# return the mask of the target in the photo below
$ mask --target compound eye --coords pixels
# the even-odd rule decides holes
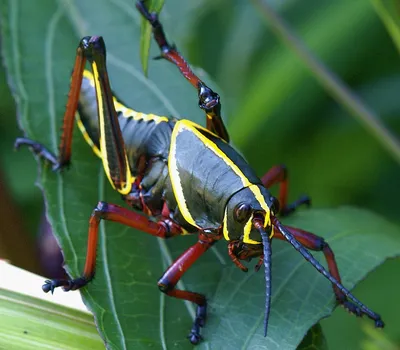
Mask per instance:
[[[235,220],[240,223],[242,223],[247,222],[251,215],[251,207],[249,204],[243,203],[241,203],[237,205],[234,211]]]
[[[280,205],[278,199],[275,197],[271,197],[270,199],[272,203],[271,207],[271,211],[272,211],[274,215],[278,214],[280,209]]]

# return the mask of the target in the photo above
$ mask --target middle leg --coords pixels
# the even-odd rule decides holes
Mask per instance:
[[[278,184],[280,185],[279,190],[279,207],[278,211],[280,215],[285,216],[295,211],[298,206],[305,204],[309,206],[311,203],[311,199],[307,196],[302,196],[294,202],[289,204],[287,203],[288,191],[288,181],[287,170],[286,166],[282,165],[276,165],[269,170],[262,178],[261,180],[264,186],[269,189],[272,185]]]
[[[104,202],[99,202],[90,217],[89,224],[87,250],[85,265],[83,273],[80,277],[73,279],[61,279],[47,280],[42,288],[44,292],[53,292],[55,288],[62,287],[66,291],[79,289],[83,287],[93,279],[95,272],[97,248],[99,224],[103,220],[107,220],[117,222],[122,224],[142,231],[157,237],[166,238],[182,234],[182,229],[178,225],[162,220],[155,222],[150,220],[145,216],[122,207]]]
[[[198,293],[176,289],[175,287],[183,275],[193,264],[201,256],[217,241],[204,236],[200,233],[199,237],[199,241],[184,252],[165,272],[158,282],[159,290],[168,295],[176,298],[190,301],[197,304],[196,316],[191,330],[188,336],[189,339],[192,344],[197,344],[201,339],[200,328],[204,326],[206,318],[207,304],[205,296]]]

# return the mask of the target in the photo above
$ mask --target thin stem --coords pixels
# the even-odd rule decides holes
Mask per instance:
[[[398,163],[400,163],[400,142],[391,131],[386,128],[375,112],[362,102],[358,96],[349,89],[343,81],[332,72],[316,57],[311,52],[296,35],[294,32],[274,10],[269,6],[265,0],[252,0],[253,4],[260,12],[265,20],[278,37],[300,58],[306,67],[312,72],[315,77],[326,90],[356,118],[360,121],[363,126],[380,142]]]
[[[381,19],[391,37],[400,54],[400,8],[398,0],[382,1],[384,0],[371,0],[371,3],[375,9],[375,10]]]

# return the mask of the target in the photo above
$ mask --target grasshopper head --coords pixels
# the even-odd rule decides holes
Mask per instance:
[[[248,256],[244,256],[243,259],[246,259],[251,256],[257,256],[262,254],[262,245],[260,252],[260,247],[263,241],[261,233],[255,226],[253,221],[257,218],[263,222],[264,229],[270,237],[272,233],[271,218],[278,210],[278,201],[270,194],[266,188],[261,185],[252,185],[242,189],[234,194],[226,204],[223,223],[223,230],[224,238],[230,242],[234,242],[241,243],[241,246],[249,248]],[[258,254],[254,254],[257,250]]]

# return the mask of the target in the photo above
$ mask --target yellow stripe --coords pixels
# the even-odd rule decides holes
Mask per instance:
[[[122,104],[114,97],[114,105],[116,109],[117,112],[121,112],[123,117],[127,118],[131,117],[135,120],[142,120],[146,122],[154,121],[156,125],[157,124],[161,122],[168,122],[169,119],[167,117],[150,114],[141,113],[133,110],[133,109],[128,108]]]
[[[247,222],[244,228],[244,232],[243,241],[244,243],[255,244],[260,244],[260,242],[253,240],[250,238],[250,234],[252,227],[252,225],[253,213]]]
[[[200,228],[195,222],[188,209],[185,198],[184,196],[176,161],[176,140],[178,133],[184,130],[179,127],[181,122],[177,122],[171,136],[171,142],[169,158],[168,164],[168,168],[174,195],[177,200],[178,207],[185,220],[190,224],[198,228]]]
[[[226,156],[210,141],[205,137],[198,131],[196,129],[197,125],[187,120],[181,120],[176,123],[171,136],[171,142],[169,158],[168,165],[172,187],[175,197],[177,200],[178,207],[182,215],[187,222],[195,227],[200,228],[196,223],[189,210],[186,201],[184,194],[176,161],[176,140],[179,133],[185,129],[191,131],[197,137],[209,148],[213,150],[216,154],[222,158]],[[235,164],[228,159],[230,162],[229,166],[234,166],[237,168]]]
[[[95,154],[100,158],[101,158],[101,153],[99,149],[94,143],[87,132],[85,127],[83,124],[81,119],[80,118],[79,113],[77,113],[76,112],[75,117],[78,127],[80,130],[85,140],[89,145],[92,149]]]
[[[135,120],[142,120],[146,122],[154,121],[156,125],[161,122],[168,122],[169,120],[167,117],[150,114],[141,113],[127,107],[118,101],[116,97],[113,97],[113,100],[116,111],[121,113],[125,118],[131,117]],[[95,87],[95,80],[93,75],[89,70],[84,70],[83,76],[87,79],[92,87]]]
[[[169,170],[173,191],[177,200],[178,206],[185,220],[193,226],[198,227],[195,222],[188,209],[184,195],[179,173],[176,162],[176,139],[179,133],[185,129],[190,131],[203,142],[204,145],[215,153],[219,157],[238,175],[242,182],[244,187],[248,187],[252,191],[260,205],[266,213],[265,215],[264,228],[270,221],[270,210],[263,197],[260,190],[257,185],[253,185],[242,172],[235,163],[222,152],[216,145],[197,130],[198,125],[188,120],[179,120],[176,124],[171,137],[170,159],[168,163]]]
[[[210,135],[215,137],[219,139],[221,141],[225,143],[227,143],[226,141],[219,136],[213,132],[207,129],[200,125],[195,123],[188,120],[185,120],[189,123],[187,124],[191,124],[192,127],[197,130],[201,130],[206,133],[210,134]]]
[[[104,110],[98,71],[96,62],[92,62],[92,66],[94,78],[95,88],[96,94],[99,113],[100,133],[100,151],[104,169],[108,179],[114,189],[124,195],[129,193],[131,189],[131,184],[133,179],[130,172],[130,169],[127,157],[125,152],[126,176],[127,181],[124,185],[124,187],[117,189],[111,178],[108,161],[106,149],[106,143],[104,135],[105,135]]]
[[[225,240],[229,241],[230,240],[229,233],[227,226],[227,208],[225,208],[225,210],[223,222],[223,233]]]
[[[265,212],[266,214],[265,213],[264,227],[267,227],[265,226],[270,225],[270,210],[268,206],[265,201],[264,197],[263,197],[259,188],[257,185],[253,185],[248,188],[253,192],[253,193],[258,201]]]
[[[95,86],[93,74],[88,70],[84,70],[83,75],[83,77],[87,79],[88,80],[89,80],[91,86],[93,87]]]
[[[177,123],[177,125],[182,123],[182,127],[193,132],[203,143],[205,146],[211,150],[227,164],[240,178],[242,182],[244,187],[248,187],[252,185],[249,181],[244,175],[235,163],[233,163],[231,159],[226,156],[213,142],[200,133],[197,129],[200,127],[196,124],[188,120],[182,120]]]
[[[135,178],[131,176],[130,168],[126,152],[124,152],[125,154],[125,159],[126,173],[125,177],[127,180],[124,186],[120,189],[118,189],[118,192],[124,195],[125,195],[129,194],[132,188],[132,184],[135,180]]]
[[[162,122],[168,122],[169,120],[168,118],[164,116],[160,116],[152,114],[147,114],[135,111],[135,110],[128,108],[122,104],[114,97],[114,105],[116,109],[116,111],[122,113],[122,116],[126,118],[132,117],[134,120],[139,121],[137,120],[142,120],[146,122],[154,121],[155,124],[158,124]]]
[[[96,155],[101,158],[101,153],[98,147],[95,145],[93,141],[88,134],[85,127],[82,122],[81,118],[78,112],[75,114],[75,118],[78,126],[85,140],[90,146]],[[95,87],[94,78],[91,72],[87,70],[84,70],[83,75],[89,82],[92,87]]]
[[[106,149],[105,137],[102,137],[105,135],[104,114],[104,110],[99,79],[99,75],[97,67],[97,64],[93,61],[92,66],[94,76],[93,78],[95,85],[95,89],[99,114],[100,134],[100,149],[104,170],[109,181],[114,189],[116,189],[110,175],[109,168],[108,160],[107,156]],[[85,71],[83,76],[86,76]]]

